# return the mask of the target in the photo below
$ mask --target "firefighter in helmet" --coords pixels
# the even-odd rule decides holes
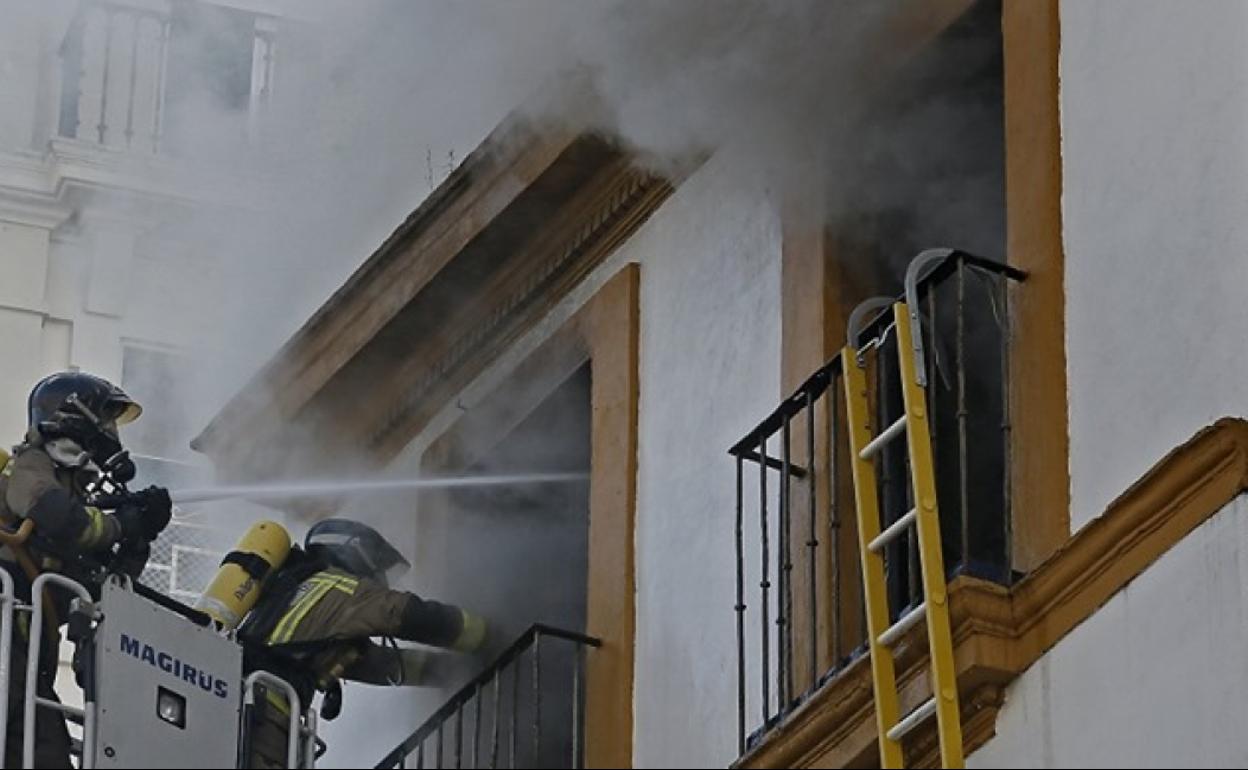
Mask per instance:
[[[486,621],[463,609],[389,587],[411,567],[408,562],[384,537],[367,525],[346,519],[326,519],[313,526],[306,536],[303,550],[293,547],[281,567],[267,577],[256,604],[238,629],[247,651],[247,668],[270,670],[294,685],[306,705],[316,690],[326,693],[321,715],[332,720],[341,706],[340,680],[344,679],[379,685],[449,686],[463,659],[453,653],[471,653],[480,650],[486,637]],[[284,699],[272,693],[257,701],[260,714],[252,724],[251,767],[285,767],[289,716]],[[440,648],[451,652],[398,647],[394,639]],[[390,639],[389,647],[372,641],[375,637]]]
[[[104,482],[109,490],[121,490],[135,476],[135,468],[121,444],[117,428],[138,418],[142,408],[118,387],[101,378],[80,372],[62,372],[43,378],[31,391],[28,402],[28,431],[0,472],[0,524],[12,532],[26,519],[34,523],[33,533],[24,545],[7,544],[0,548],[0,564],[13,578],[20,599],[29,602],[31,583],[40,571],[59,571],[80,579],[74,568],[82,558],[137,577],[144,567],[152,541],[169,523],[172,507],[167,491],[154,487],[130,495],[110,513],[91,504],[91,491]],[[22,698],[27,658],[28,616],[20,613],[12,648],[5,766],[21,765]],[[36,767],[70,767],[69,738],[64,720],[47,709],[39,709],[36,725]],[[56,701],[53,685],[57,668],[58,633],[46,633],[41,644],[38,696]],[[67,618],[68,596],[52,588],[49,617],[63,621]]]

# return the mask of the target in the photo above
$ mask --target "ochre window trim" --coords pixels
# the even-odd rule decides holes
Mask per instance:
[[[496,426],[500,434],[515,420],[515,393],[535,394],[534,383],[545,382],[552,388],[582,365],[591,365],[591,442],[586,633],[601,640],[603,645],[586,654],[585,767],[630,767],[632,763],[635,617],[635,568],[634,539],[638,430],[640,265],[630,263],[614,275],[567,321],[481,401],[427,449],[422,464],[425,470],[461,467],[489,448],[481,439],[482,426]],[[490,441],[503,438],[487,432]]]
[[[1011,286],[1010,424],[1011,428],[1010,470],[1013,567],[1026,572],[1041,562],[1069,537],[1070,482],[1065,337],[1064,255],[1062,238],[1059,73],[1060,32],[1057,0],[1004,0],[1002,11],[1006,177],[1006,261],[1028,273],[1028,281]],[[788,393],[840,348],[850,297],[855,296],[822,228],[805,226],[795,217],[786,221],[784,231],[782,384]]]
[[[1057,0],[1004,0],[1002,5],[1007,262],[1030,273],[1026,283],[1011,287],[1010,391],[1009,395],[1012,558],[1015,569],[1034,571],[1070,539],[1069,455],[1064,318],[1064,261],[1062,244],[1059,66],[1060,31]],[[785,221],[782,266],[783,315],[782,381],[787,393],[843,345],[843,328],[854,290],[835,256],[829,234],[792,216]],[[868,664],[862,658],[843,671],[739,761],[745,766],[854,765],[877,762]],[[1002,685],[1023,669],[990,660],[1000,649],[980,649],[981,636],[970,631],[999,621],[1001,603],[1012,607],[1008,589],[963,577],[952,586],[960,672],[964,671],[963,691],[968,751],[981,733],[991,734]],[[820,565],[819,591],[839,581],[846,601],[838,633],[859,640],[860,577],[855,573],[856,555],[847,552],[834,564]],[[899,681],[903,688],[903,711],[920,704],[927,684],[920,667],[923,648],[912,644],[899,650]],[[968,4],[951,3],[944,24],[957,18]],[[830,643],[831,631],[824,619],[817,631],[826,648]],[[1034,577],[1016,588],[1014,596],[1027,596],[1023,585],[1038,585]],[[821,665],[832,662],[827,649],[820,649]],[[817,455],[827,458],[826,441],[820,440]],[[938,31],[915,38],[925,41],[936,38]],[[794,626],[799,640],[810,629]],[[963,604],[985,612],[958,610]]]
[[[1065,337],[1064,253],[1062,232],[1059,67],[1060,32],[1057,0],[1004,0],[1002,10],[1004,81],[1006,220],[1006,262],[1029,273],[1027,281],[1010,286],[1010,471],[1013,567],[1026,572],[1040,563],[1070,537],[1070,482]],[[844,321],[860,293],[851,286],[826,233],[794,216],[785,220],[782,277],[783,305],[782,386],[789,393],[844,343]],[[786,207],[793,211],[806,210],[800,203]]]
[[[1062,236],[1059,65],[1060,29],[1057,0],[1004,0],[1002,11],[1004,60],[1007,262],[1029,273],[1026,282],[1011,287],[1010,302],[1011,353],[1009,366],[1011,439],[1010,466],[1013,566],[1028,572],[1063,544],[1070,535],[1070,482],[1065,340],[1064,254]]]

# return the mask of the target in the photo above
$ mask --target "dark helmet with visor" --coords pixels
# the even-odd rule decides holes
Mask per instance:
[[[331,566],[336,567],[357,576],[373,579],[388,585],[399,579],[410,567],[409,562],[379,532],[364,524],[346,519],[330,518],[318,522],[307,533],[304,546],[307,553]]]

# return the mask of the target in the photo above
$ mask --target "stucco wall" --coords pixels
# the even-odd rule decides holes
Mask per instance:
[[[636,614],[634,758],[635,766],[725,766],[736,757],[735,567],[732,534],[734,467],[726,449],[775,406],[780,400],[780,226],[777,210],[765,191],[743,185],[730,164],[716,157],[691,176],[627,242],[463,392],[456,402],[471,405],[494,388],[628,262],[640,263],[640,382],[636,536]],[[453,403],[396,460],[391,470],[418,469],[421,450],[460,415]]]
[[[1071,528],[1079,529],[1167,451],[1219,416],[1248,413],[1248,360],[1242,353],[1248,322],[1248,113],[1248,7],[1238,2],[1176,3],[1153,0],[1112,0],[1093,3],[1069,2],[1061,4],[1061,85],[1072,494]]]
[[[733,540],[734,466],[725,450],[775,407],[780,398],[780,229],[775,206],[755,189],[744,188],[725,165],[713,164],[688,181],[629,244],[625,255],[641,261],[641,377],[637,531],[637,623],[634,764],[639,767],[684,766],[726,766],[736,755],[735,565]]]
[[[1241,727],[1248,696],[1248,656],[1244,655],[1243,640],[1248,637],[1248,611],[1245,604],[1248,569],[1242,546],[1248,539],[1248,500],[1242,495],[1184,539],[1033,665],[1007,691],[1006,702],[997,720],[997,735],[968,759],[968,767],[1241,767],[1248,763],[1248,732]]]

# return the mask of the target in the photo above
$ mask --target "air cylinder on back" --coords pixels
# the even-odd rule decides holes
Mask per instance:
[[[288,531],[280,524],[270,521],[262,521],[253,525],[240,539],[233,550],[226,555],[218,572],[200,598],[195,607],[211,617],[226,630],[233,629],[254,606],[260,594],[261,585],[268,574],[282,566],[290,552],[291,540]]]

